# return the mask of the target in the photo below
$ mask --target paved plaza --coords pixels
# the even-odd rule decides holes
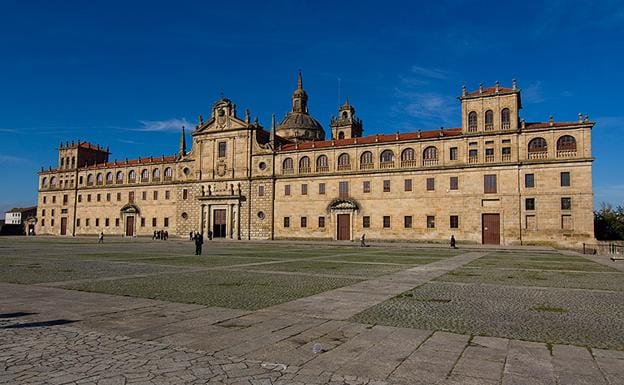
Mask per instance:
[[[598,256],[586,256],[543,248],[486,248],[476,246],[450,250],[442,246],[410,244],[376,244],[364,249],[351,244],[290,242],[216,242],[206,244],[204,256],[194,257],[191,242],[111,239],[99,246],[92,239],[0,238],[0,384],[406,384],[605,384],[624,384],[624,264]]]

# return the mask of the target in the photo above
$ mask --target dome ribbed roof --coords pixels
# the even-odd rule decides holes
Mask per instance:
[[[325,136],[324,130],[319,122],[308,114],[295,112],[289,112],[279,125],[277,127],[276,134],[282,137],[290,139],[299,139],[303,140],[310,139],[323,140]]]

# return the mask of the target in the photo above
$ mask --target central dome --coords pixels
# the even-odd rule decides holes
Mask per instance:
[[[276,134],[283,138],[293,140],[325,140],[325,133],[320,123],[308,114],[307,101],[308,97],[302,85],[302,77],[300,72],[298,78],[298,85],[292,96],[292,111],[287,114],[277,127]]]

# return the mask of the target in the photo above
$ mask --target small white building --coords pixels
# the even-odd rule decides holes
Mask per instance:
[[[22,212],[20,211],[13,211],[17,209],[13,209],[10,211],[5,213],[5,224],[13,224],[18,225],[22,223]]]

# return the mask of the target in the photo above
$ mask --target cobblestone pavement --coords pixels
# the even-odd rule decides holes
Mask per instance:
[[[479,257],[470,253],[432,264],[415,268],[343,288],[343,297],[331,292],[310,302],[312,310],[330,309],[320,315],[297,302],[256,311],[230,309],[74,291],[32,285],[0,284],[0,384],[98,384],[161,384],[330,385],[365,384],[369,385],[468,384],[490,385],[541,384],[563,385],[574,384],[610,385],[624,384],[624,352],[490,337],[474,336],[437,331],[356,323],[343,320],[364,306],[357,303],[343,311],[331,305],[345,298],[356,302],[367,297],[365,308],[379,303],[399,290],[408,290]]]

